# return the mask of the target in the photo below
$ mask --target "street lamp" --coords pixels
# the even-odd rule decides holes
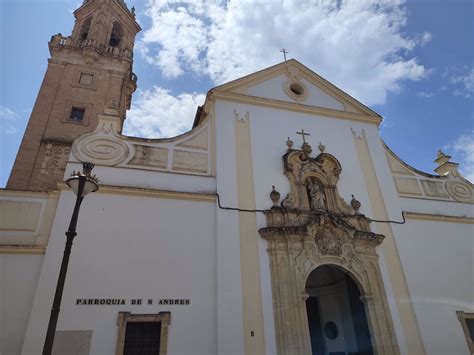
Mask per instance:
[[[67,238],[57,284],[47,332],[43,349],[43,355],[51,355],[54,340],[64,286],[73,239],[77,235],[76,230],[77,221],[80,207],[83,199],[86,195],[99,189],[98,182],[98,178],[90,174],[95,164],[89,163],[83,163],[83,172],[73,172],[70,178],[66,179],[66,184],[72,189],[76,196],[76,200],[73,213],[70,222],[69,227],[66,233]]]

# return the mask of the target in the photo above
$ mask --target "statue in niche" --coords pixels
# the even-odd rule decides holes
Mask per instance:
[[[309,195],[310,209],[312,210],[325,209],[325,196],[321,189],[320,185],[315,181],[313,181],[309,180],[307,187],[308,195]]]

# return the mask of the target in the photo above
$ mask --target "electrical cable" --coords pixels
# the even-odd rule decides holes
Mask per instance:
[[[216,191],[215,196],[217,197],[218,207],[223,210],[227,210],[234,211],[254,213],[258,212],[263,213],[271,211],[271,209],[243,209],[235,207],[222,206],[220,196]],[[406,222],[405,216],[403,210],[401,213],[402,217],[402,221],[384,220],[378,220],[366,217],[370,222],[383,223],[401,224],[405,224]],[[340,214],[333,213],[325,209],[325,215],[331,215],[337,217],[354,217],[354,215]],[[295,212],[299,212],[309,214],[314,214],[321,215],[321,212],[316,212],[296,209],[292,209],[287,211]]]

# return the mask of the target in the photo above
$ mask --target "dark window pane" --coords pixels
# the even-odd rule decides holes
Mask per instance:
[[[161,323],[159,322],[127,322],[126,329],[124,351],[124,355],[159,355]]]
[[[70,119],[76,121],[81,121],[84,119],[85,109],[83,108],[73,107],[71,110]]]

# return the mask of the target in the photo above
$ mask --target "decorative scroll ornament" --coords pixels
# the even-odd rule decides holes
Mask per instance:
[[[100,115],[97,129],[92,133],[83,135],[76,140],[72,146],[72,150],[77,159],[81,161],[89,161],[95,164],[106,165],[111,166],[116,165],[124,161],[129,156],[129,147],[124,141],[120,139],[117,133],[118,129],[117,123],[115,117]]]
[[[457,201],[468,203],[474,203],[474,186],[466,179],[462,175],[458,170],[459,164],[451,161],[450,162],[451,156],[447,155],[440,150],[437,151],[437,158],[433,161],[439,165],[435,170],[435,172],[448,179],[444,186],[448,194]]]
[[[450,196],[459,202],[474,203],[474,193],[472,185],[461,181],[452,180],[448,180],[445,184],[445,188]]]

